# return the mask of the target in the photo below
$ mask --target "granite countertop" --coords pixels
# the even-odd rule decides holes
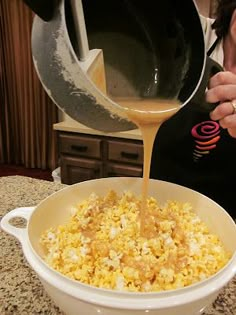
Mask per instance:
[[[13,237],[0,230],[0,246],[1,250],[0,255],[0,315],[34,315],[38,314],[51,315],[62,315],[63,313],[58,309],[44,290],[34,271],[29,266],[23,255],[21,247],[18,241]],[[37,204],[46,197],[56,191],[62,189],[65,185],[58,183],[34,179],[28,177],[16,176],[10,176],[8,177],[0,177],[0,217],[15,208],[25,206],[33,206]],[[214,303],[206,311],[203,315],[236,315],[236,276],[222,291]]]

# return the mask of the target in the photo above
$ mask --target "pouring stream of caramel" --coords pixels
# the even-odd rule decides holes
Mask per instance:
[[[140,234],[145,237],[145,228],[146,208],[146,204],[148,195],[148,191],[150,172],[151,160],[153,148],[154,141],[158,130],[161,124],[166,120],[176,113],[180,108],[181,104],[178,100],[156,99],[146,99],[123,98],[119,99],[114,99],[118,104],[124,107],[127,112],[128,118],[138,126],[141,132],[143,141],[144,149],[143,177],[142,190],[142,201],[140,213]]]

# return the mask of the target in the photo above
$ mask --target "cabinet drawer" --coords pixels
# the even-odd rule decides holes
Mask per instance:
[[[78,135],[69,134],[65,134],[61,133],[60,135],[59,133],[60,149],[61,153],[65,153],[78,156],[85,156],[87,157],[98,158],[98,160],[101,156],[101,144],[102,140],[101,139]]]
[[[122,177],[142,177],[142,166],[122,165],[114,163],[108,163],[107,168],[107,177],[113,177],[117,176]]]
[[[67,184],[72,184],[84,181],[103,177],[103,166],[101,161],[95,160],[86,159],[82,158],[69,156],[65,155],[61,155],[61,177],[62,183]]]
[[[112,161],[122,162],[127,163],[142,165],[143,163],[143,147],[142,143],[137,143],[117,141],[110,140],[109,142],[108,140],[108,159]]]

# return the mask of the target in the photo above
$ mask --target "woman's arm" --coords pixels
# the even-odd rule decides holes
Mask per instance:
[[[42,19],[46,21],[50,21],[53,17],[54,12],[57,6],[58,6],[59,0],[23,0],[24,3],[36,14]]]

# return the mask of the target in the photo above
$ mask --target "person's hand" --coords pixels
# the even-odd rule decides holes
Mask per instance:
[[[208,92],[207,90],[206,94],[206,98],[207,102],[211,103],[215,103],[220,102],[220,103],[210,114],[211,120],[217,120],[222,128],[227,129],[229,134],[236,139],[236,74],[231,72],[225,71],[224,72],[220,72],[215,75],[210,79]]]

